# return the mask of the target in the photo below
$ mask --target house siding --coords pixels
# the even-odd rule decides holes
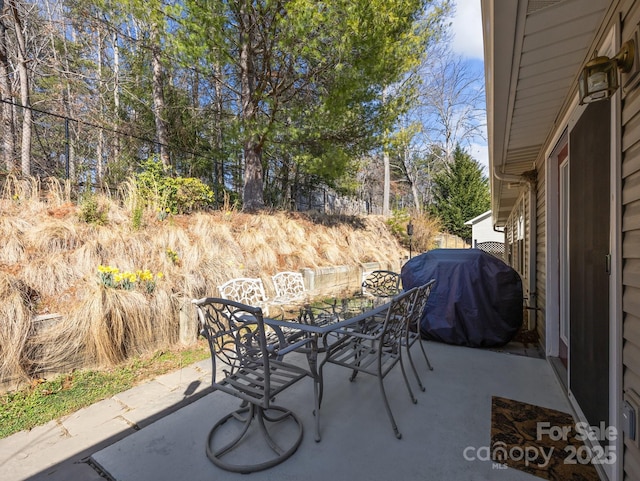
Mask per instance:
[[[506,262],[517,271],[521,278],[523,283],[523,294],[526,306],[532,305],[531,294],[529,291],[529,271],[531,211],[529,204],[529,193],[527,188],[522,188],[519,198],[515,205],[514,209],[508,217],[505,228],[505,233],[507,257]],[[527,309],[525,316],[533,315]],[[525,317],[525,327],[527,327],[527,317]]]
[[[622,182],[622,257],[622,332],[623,392],[632,390],[640,394],[640,88],[636,88],[623,94],[622,109],[622,162],[621,166]],[[632,442],[625,439],[623,458],[624,480],[640,480],[640,449]],[[640,21],[640,2],[629,1],[624,3],[625,7],[622,13],[622,28],[621,39],[625,40],[632,37]]]
[[[511,239],[511,264],[521,276],[523,280],[528,279],[529,269],[529,244],[530,240],[529,236],[530,228],[530,210],[528,200],[528,192],[523,188],[521,194],[513,212],[510,216],[508,222],[510,227]],[[529,295],[528,288],[528,284],[524,285],[524,295],[527,299]]]

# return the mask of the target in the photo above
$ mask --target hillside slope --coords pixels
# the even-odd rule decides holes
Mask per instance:
[[[180,309],[192,298],[217,294],[214,287],[233,277],[262,277],[266,282],[276,271],[377,262],[389,265],[408,254],[391,234],[382,217],[332,217],[279,212],[250,215],[231,210],[180,216],[159,216],[153,212],[145,212],[143,217],[134,222],[128,210],[102,198],[99,206],[105,225],[89,224],[79,219],[83,214],[75,204],[56,202],[52,200],[23,202],[0,200],[0,337],[0,380],[14,379],[74,364],[111,365],[141,351],[176,342]],[[60,321],[33,323],[34,317],[56,312],[62,316]]]

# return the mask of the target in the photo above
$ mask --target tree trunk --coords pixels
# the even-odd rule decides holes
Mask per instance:
[[[30,103],[30,91],[27,64],[26,45],[20,17],[16,6],[14,2],[10,3],[12,11],[18,49],[18,70],[20,82],[21,103],[23,114],[23,124],[21,154],[21,171],[24,176],[31,176],[31,135],[32,113]]]
[[[254,45],[254,20],[251,2],[244,0],[240,10],[241,25],[240,29],[240,49],[241,111],[245,139],[243,149],[245,166],[244,177],[243,202],[243,211],[254,211],[264,208],[263,174],[262,161],[262,145],[257,138],[255,130],[258,111],[257,101],[255,97],[255,67],[254,62],[255,58]]]
[[[120,125],[119,121],[120,117],[120,97],[119,92],[120,88],[119,81],[120,71],[119,64],[120,60],[119,49],[119,38],[115,30],[112,34],[113,62],[113,91],[114,113],[114,129],[119,132]],[[115,135],[113,142],[113,155],[111,161],[117,163],[120,158],[120,135]]]
[[[98,129],[98,136],[96,150],[96,157],[95,180],[96,186],[101,186],[103,177],[103,163],[104,141],[104,133],[103,129]],[[97,76],[100,87],[103,85],[103,52],[104,44],[102,28],[99,26],[96,32],[97,36]],[[105,115],[105,111],[102,93],[102,88],[99,88],[98,93],[100,97],[99,102],[99,107],[101,115]]]
[[[166,122],[164,118],[165,112],[165,107],[163,87],[163,70],[160,58],[160,40],[158,27],[155,23],[151,28],[151,39],[152,61],[153,72],[152,85],[156,134],[160,147],[160,158],[163,165],[166,169],[170,164],[170,158],[168,150],[168,132]]]
[[[0,166],[3,164],[8,172],[14,171],[17,167],[14,160],[15,150],[15,131],[13,119],[13,110],[11,104],[2,102],[3,101],[11,102],[12,99],[11,88],[9,80],[9,67],[6,37],[6,27],[3,14],[4,8],[4,0],[0,0],[0,132]]]
[[[390,161],[388,151],[388,139],[385,135],[385,144],[383,148],[383,167],[384,171],[383,188],[383,201],[382,212],[383,216],[390,216]],[[382,95],[382,99],[383,105],[386,101],[387,93],[387,87],[384,87]]]
[[[55,27],[54,17],[50,9],[49,3],[45,2],[47,6],[47,11],[49,18],[50,25],[49,33],[50,41],[56,68],[66,74],[60,76],[63,84],[62,99],[64,110],[64,114],[67,119],[73,118],[72,108],[71,104],[74,97],[71,83],[68,76],[72,71],[69,60],[70,56],[68,48],[66,35],[62,37],[63,55],[62,59],[59,59],[57,54],[56,41],[54,37]],[[68,147],[66,152],[69,177],[74,183],[77,183],[75,153],[71,132],[69,128],[69,119],[66,124],[65,141]],[[71,29],[71,41],[74,45],[77,41],[76,32],[72,24]]]
[[[405,167],[405,171],[407,174],[407,178],[409,182],[412,194],[413,201],[416,212],[420,213],[422,212],[422,208],[420,200],[420,196],[417,188],[417,184],[416,180],[417,176],[414,169],[410,168],[410,164],[408,160],[409,154],[409,150],[406,145],[403,149],[403,160]]]
[[[384,178],[383,187],[383,205],[382,214],[388,217],[390,214],[390,161],[388,152],[386,147],[384,148],[383,157]]]
[[[219,61],[216,61],[214,68],[214,85],[216,98],[215,105],[216,106],[214,114],[215,124],[215,149],[219,158],[222,158],[223,146],[224,141],[222,128],[223,110],[223,74],[221,65]],[[216,189],[224,184],[224,170],[223,172],[224,163],[216,160],[214,162],[214,182],[216,186]]]

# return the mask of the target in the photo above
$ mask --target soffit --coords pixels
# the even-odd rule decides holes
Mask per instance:
[[[491,177],[492,208],[495,223],[503,226],[521,191],[509,176],[519,176],[525,171],[532,170],[557,122],[563,106],[568,97],[575,94],[578,75],[584,63],[591,55],[590,49],[594,38],[607,13],[610,1],[606,0],[482,0],[482,8],[485,57],[489,157]]]

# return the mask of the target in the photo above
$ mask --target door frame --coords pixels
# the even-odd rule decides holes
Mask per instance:
[[[563,361],[564,366],[568,369],[570,337],[569,315],[570,295],[569,290],[570,274],[569,255],[570,235],[568,231],[569,221],[570,183],[570,157],[568,153],[558,166],[558,173],[559,181],[558,185],[559,205],[559,248],[558,265],[559,285],[560,289],[559,296],[559,330],[558,357]],[[569,146],[567,141],[563,146],[563,150]],[[564,349],[561,348],[564,343]]]
[[[621,413],[623,391],[622,322],[622,172],[621,164],[622,150],[621,102],[619,89],[611,98],[611,113],[610,117],[611,133],[610,158],[610,228],[609,232],[610,242],[611,268],[609,279],[609,417],[611,425],[616,428],[618,435],[611,445],[615,447],[617,462],[612,465],[601,465],[610,481],[621,481],[623,477],[623,454],[624,450]],[[547,253],[545,265],[546,277],[545,332],[546,341],[544,346],[547,357],[557,357],[559,353],[560,311],[560,280],[557,268],[559,260],[559,216],[560,200],[557,190],[548,187],[558,185],[559,177],[557,162],[558,145],[584,111],[587,106],[579,106],[577,93],[566,115],[559,124],[561,128],[557,131],[545,154],[546,216],[546,239]],[[610,29],[599,50],[602,55],[613,56],[619,49],[620,26],[616,25]],[[584,421],[585,417],[573,396],[568,392],[570,405],[580,420]]]

